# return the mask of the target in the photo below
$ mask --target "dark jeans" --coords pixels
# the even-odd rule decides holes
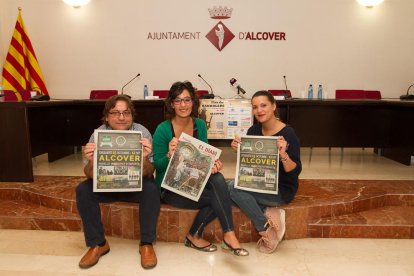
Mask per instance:
[[[243,210],[252,221],[257,231],[260,232],[265,230],[265,225],[267,221],[267,218],[264,213],[267,206],[279,206],[285,203],[280,194],[275,195],[271,194],[260,193],[248,191],[237,189],[234,186],[234,180],[228,181],[228,186],[231,198],[241,210]]]
[[[85,240],[88,247],[92,247],[104,242],[105,238],[103,225],[101,219],[101,212],[99,203],[108,203],[117,201],[130,202],[139,202],[139,219],[141,238],[141,242],[153,243],[156,239],[156,226],[158,217],[160,210],[160,198],[158,188],[153,179],[143,178],[143,190],[140,192],[93,192],[93,183],[92,179],[85,180],[78,185],[76,189],[76,198],[77,208],[82,220],[84,231]]]
[[[207,225],[218,216],[223,232],[224,233],[231,231],[234,229],[232,218],[232,210],[231,201],[227,185],[223,176],[221,173],[217,173],[211,175],[200,197],[198,202],[192,200],[167,190],[162,191],[162,199],[169,204],[177,208],[190,209],[200,209],[196,216],[189,232],[191,236],[201,237],[206,225]]]

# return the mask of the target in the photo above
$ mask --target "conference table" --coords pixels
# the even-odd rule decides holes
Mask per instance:
[[[412,128],[414,120],[414,102],[394,100],[318,100],[292,99],[290,100],[277,101],[279,117],[294,128],[300,140],[303,147],[369,147],[380,149],[381,155],[409,166],[414,152],[414,132]],[[86,144],[94,129],[101,125],[101,119],[105,101],[101,100],[58,100],[41,102],[0,102],[0,181],[33,182],[32,158],[47,152],[49,163],[74,153],[74,149]],[[160,100],[133,100],[136,111],[135,121],[145,125],[153,135],[157,125],[165,119],[164,101]],[[229,146],[230,141],[222,139],[209,140],[212,145],[219,146]]]
[[[105,103],[105,100],[64,100],[60,101],[18,102],[0,102],[0,181],[33,182],[32,158],[48,152],[48,161],[52,162],[66,156],[74,153],[74,149],[86,144],[94,130],[102,124],[101,118]],[[152,134],[156,127],[164,118],[164,105],[162,101],[132,101],[137,111],[135,121],[143,123]]]

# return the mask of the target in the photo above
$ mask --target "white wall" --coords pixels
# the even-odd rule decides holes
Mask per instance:
[[[22,16],[37,56],[50,94],[52,98],[79,99],[88,98],[90,89],[119,89],[138,72],[142,75],[123,90],[135,98],[142,98],[143,85],[147,83],[151,89],[168,89],[175,80],[189,80],[200,89],[208,88],[196,75],[200,73],[213,87],[215,94],[227,98],[234,96],[235,92],[228,82],[234,76],[250,96],[256,91],[262,89],[284,89],[283,75],[287,76],[288,86],[296,97],[301,97],[309,84],[323,84],[329,97],[333,97],[335,88],[380,89],[384,98],[399,97],[414,80],[414,31],[413,0],[388,0],[373,9],[362,7],[354,0],[230,0],[226,1],[194,0],[163,1],[159,0],[92,0],[90,4],[79,9],[70,8],[60,0],[0,0],[0,65],[2,69],[16,20],[18,6],[22,7]],[[233,8],[232,18],[222,21],[237,37],[219,52],[205,37],[218,21],[209,17],[208,8],[220,5]],[[238,33],[244,31],[277,31],[286,32],[287,41],[249,41],[239,40]],[[148,32],[201,32],[200,40],[147,40]]]

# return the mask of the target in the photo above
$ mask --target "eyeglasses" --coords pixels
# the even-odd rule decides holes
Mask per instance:
[[[122,114],[125,117],[130,117],[132,113],[130,113],[132,112],[128,110],[124,111],[121,112],[121,111],[116,110],[114,111],[109,112],[110,115],[114,117],[118,117],[119,118]]]
[[[173,100],[174,105],[179,105],[183,102],[184,104],[188,104],[192,102],[192,101],[191,97],[186,97],[184,98],[177,98]]]

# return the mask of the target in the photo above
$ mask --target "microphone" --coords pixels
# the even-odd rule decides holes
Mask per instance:
[[[238,89],[238,93],[239,95],[241,91],[242,94],[246,94],[246,91],[239,85],[241,84],[238,84],[236,79],[234,78],[233,77],[230,81],[230,83],[232,86],[237,88]]]
[[[50,100],[50,96],[48,95],[44,95],[39,87],[33,87],[29,89],[31,93],[33,91],[38,92],[37,95],[31,96],[30,100],[35,101],[45,101]]]
[[[288,90],[287,86],[286,77],[285,75],[283,76],[285,85],[285,90],[287,91]]]
[[[121,94],[123,95],[123,91],[125,87],[135,79],[140,76],[140,73],[139,73],[129,81],[123,86],[121,90]],[[130,98],[132,97],[128,95],[125,96],[128,96]]]
[[[286,76],[284,74],[283,79],[284,77],[285,91],[285,99],[288,98],[290,98],[289,94],[286,80]]]
[[[215,97],[213,93],[213,90],[211,86],[201,75],[202,74],[198,74],[198,77],[202,79],[210,88],[211,92],[210,94],[205,94],[198,97],[201,99],[213,99]]]
[[[403,100],[414,100],[414,95],[409,94],[409,92],[410,88],[414,86],[414,84],[413,84],[409,86],[405,95],[400,96],[400,99]]]

